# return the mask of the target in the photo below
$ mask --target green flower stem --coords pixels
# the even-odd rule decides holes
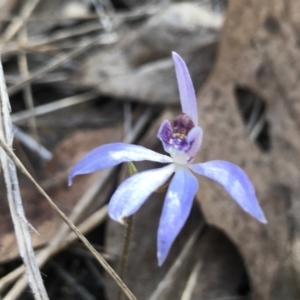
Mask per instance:
[[[126,219],[126,229],[124,239],[123,247],[121,264],[120,269],[120,277],[124,282],[126,275],[127,270],[129,255],[129,251],[132,233],[133,231],[133,222],[134,218],[135,217],[131,216],[127,218]],[[137,173],[137,170],[135,166],[132,162],[127,163],[128,167],[128,171],[130,176],[131,176]],[[121,300],[122,296],[122,291],[119,287],[118,291],[118,295],[117,300]]]

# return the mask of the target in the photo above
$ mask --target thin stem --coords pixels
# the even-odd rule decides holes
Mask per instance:
[[[132,233],[133,231],[133,224],[134,218],[135,217],[131,216],[127,218],[127,222],[126,229],[125,233],[123,246],[122,259],[120,269],[120,277],[122,281],[124,281],[126,276],[128,263],[129,255],[129,251]],[[120,300],[121,300],[123,294],[121,289],[119,287],[118,291],[118,295],[117,299]]]
[[[123,282],[126,276],[128,263],[129,256],[129,252],[130,244],[133,228],[133,223],[134,217],[132,216],[134,215],[130,216],[126,219],[126,229],[125,233],[123,246],[122,259],[120,269],[120,278],[121,278]],[[131,176],[137,173],[137,170],[135,166],[132,162],[128,162],[127,164],[129,176]],[[119,287],[118,291],[117,300],[121,300],[122,296],[122,291]]]

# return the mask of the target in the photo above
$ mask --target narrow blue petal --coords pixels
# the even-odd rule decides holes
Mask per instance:
[[[161,141],[165,151],[167,152],[169,151],[171,146],[170,141],[172,137],[173,133],[173,129],[171,124],[169,120],[164,120],[161,125],[157,134],[157,138]]]
[[[195,92],[191,78],[187,67],[184,61],[176,52],[172,52],[173,61],[174,61],[177,80],[179,90],[182,109],[182,112],[190,116],[196,127],[198,125],[198,121],[197,102]]]
[[[109,216],[116,221],[123,223],[123,219],[135,213],[151,194],[154,191],[167,181],[167,180],[174,172],[175,168],[175,164],[171,164],[162,168],[150,170],[135,174],[124,181],[118,188],[113,195],[110,201],[109,206]]]
[[[166,258],[173,243],[186,221],[191,209],[194,198],[198,188],[198,181],[192,173],[186,168],[178,168],[170,184],[165,200],[158,231],[158,248],[157,252],[158,264],[162,265]]]
[[[203,132],[201,127],[197,126],[194,126],[189,132],[187,137],[187,141],[190,146],[189,151],[188,149],[187,154],[190,156],[188,157],[194,158],[198,152],[200,148],[202,142]]]
[[[190,169],[201,175],[205,176],[220,183],[237,203],[241,206],[241,208],[259,221],[263,223],[267,223],[265,216],[262,210],[256,197],[254,188],[250,180],[245,172],[238,166],[232,163],[226,161],[217,160],[199,164],[193,164],[189,165]]]
[[[106,144],[97,148],[96,148],[84,156],[72,169],[69,176],[69,185],[71,185],[74,177],[81,174],[87,174],[104,169],[112,167],[120,163],[130,161],[139,161],[146,160],[158,162],[163,163],[169,163],[173,161],[169,156],[163,155],[141,146],[137,145],[128,144],[122,143],[113,143],[111,144]]]

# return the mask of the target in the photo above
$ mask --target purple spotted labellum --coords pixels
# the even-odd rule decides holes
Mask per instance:
[[[243,210],[262,223],[266,223],[266,219],[257,199],[253,185],[244,171],[236,165],[227,161],[217,160],[193,164],[193,160],[201,145],[203,132],[198,125],[197,104],[194,88],[188,70],[184,61],[177,53],[173,52],[173,58],[179,90],[182,109],[182,113],[171,123],[167,120],[163,121],[157,135],[161,141],[165,150],[170,156],[161,154],[141,146],[121,143],[106,144],[93,150],[74,166],[70,173],[69,180],[70,186],[74,177],[80,174],[86,174],[114,166],[120,163],[147,160],[169,164],[163,167],[138,173],[125,180],[116,190],[109,203],[109,215],[113,220],[122,223],[125,218],[135,213],[152,193],[161,186],[174,174],[167,191],[158,230],[157,249],[157,255],[159,266],[164,262],[173,243],[186,221],[191,209],[193,200],[198,189],[198,181],[193,173],[199,174],[209,178],[221,184],[230,195]]]

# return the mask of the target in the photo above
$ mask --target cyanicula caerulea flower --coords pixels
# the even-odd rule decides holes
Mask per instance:
[[[138,173],[125,180],[116,190],[109,203],[109,217],[123,224],[124,218],[135,213],[152,193],[160,187],[174,174],[167,191],[158,230],[157,249],[158,262],[160,266],[165,260],[172,244],[185,223],[191,209],[193,200],[198,189],[198,181],[193,173],[197,173],[213,180],[221,184],[242,209],[262,223],[266,223],[266,219],[256,197],[254,188],[245,172],[235,164],[225,161],[217,160],[193,164],[192,162],[201,145],[202,139],[202,130],[198,125],[198,121],[196,97],[192,82],[186,64],[178,54],[173,52],[173,57],[179,90],[182,109],[182,113],[171,123],[167,120],[163,121],[158,132],[157,136],[161,141],[165,150],[170,156],[163,155],[141,146],[122,143],[114,143],[101,146],[91,151],[72,168],[69,178],[69,184],[71,184],[74,176],[93,172],[114,166],[120,163],[125,162],[148,160],[161,163],[169,163],[164,167]]]

